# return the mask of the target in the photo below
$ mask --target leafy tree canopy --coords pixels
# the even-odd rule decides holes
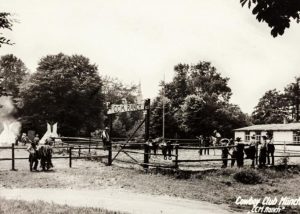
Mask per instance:
[[[2,77],[1,87],[6,93],[11,95],[15,98],[19,98],[19,88],[21,84],[28,76],[28,72],[26,67],[24,63],[19,59],[15,56],[11,54],[1,56],[0,61],[0,77]]]
[[[4,12],[0,12],[0,28],[1,30],[5,29],[12,30],[13,22],[15,21],[11,18],[11,14],[9,13]],[[2,33],[0,33],[0,47],[4,44],[12,45],[10,44],[12,44],[10,40],[3,36],[2,37]]]
[[[211,134],[216,129],[226,136],[230,136],[232,129],[240,127],[248,124],[249,120],[241,111],[238,106],[230,104],[229,100],[231,96],[231,90],[227,83],[229,79],[221,76],[210,62],[201,61],[195,65],[179,64],[174,67],[175,75],[173,79],[170,83],[162,84],[165,88],[165,94],[163,90],[160,91],[160,96],[166,95],[167,100],[166,105],[166,128],[165,126],[166,137],[187,137],[191,138],[201,134],[207,135]],[[153,135],[161,136],[162,130],[162,103],[160,98],[157,98],[152,105],[153,110],[151,116],[153,131]]]
[[[28,82],[22,86],[21,90],[22,104],[22,108],[21,113],[23,126],[27,129],[33,129],[44,133],[46,122],[58,122],[59,126],[59,130],[61,134],[66,136],[77,135],[88,135],[97,128],[102,126],[104,105],[104,98],[102,92],[102,82],[100,77],[97,72],[97,66],[90,63],[88,58],[80,55],[76,55],[68,56],[61,53],[56,55],[49,55],[41,59],[38,65],[37,72],[33,73]]]
[[[278,123],[282,123],[285,117],[286,119],[288,115],[288,109],[286,103],[285,95],[275,89],[267,91],[262,98],[261,97],[258,104],[255,108],[255,110],[252,114],[252,119],[254,124],[265,124]]]
[[[256,15],[256,19],[260,22],[266,22],[271,29],[271,33],[273,37],[284,34],[285,29],[290,27],[291,18],[299,22],[300,6],[300,0],[240,0],[242,6],[248,5],[249,9],[251,8],[251,5],[253,5],[252,14]]]

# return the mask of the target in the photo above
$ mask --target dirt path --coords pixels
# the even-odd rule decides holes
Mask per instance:
[[[119,189],[88,190],[60,189],[37,189],[39,188],[31,189],[8,189],[2,188],[0,191],[0,196],[9,199],[17,199],[31,201],[42,200],[48,202],[53,202],[59,204],[66,204],[71,206],[88,207],[95,207],[104,208],[110,210],[141,214],[182,213],[188,214],[203,213],[222,214],[231,213],[227,207],[211,204],[207,202],[197,201],[165,196],[155,196],[144,194],[139,194]]]

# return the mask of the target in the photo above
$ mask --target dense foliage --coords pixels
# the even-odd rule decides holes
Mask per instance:
[[[60,133],[67,136],[89,135],[91,131],[102,126],[103,119],[104,99],[102,92],[102,82],[100,77],[97,72],[97,66],[90,64],[89,59],[79,55],[68,56],[61,53],[57,55],[49,55],[41,59],[38,65],[37,71],[31,75],[30,79],[21,87],[22,107],[20,114],[22,120],[23,128],[36,130],[43,133],[47,122],[51,123],[58,122]]]
[[[28,72],[26,67],[24,63],[19,59],[15,56],[11,54],[1,56],[0,61],[0,77],[2,78],[1,85],[1,89],[7,94],[12,95],[16,100],[19,96],[19,88],[21,84],[28,76]]]
[[[11,14],[6,12],[0,12],[0,29],[5,29],[12,30],[13,22],[15,21],[11,18]],[[10,40],[3,36],[2,37],[2,33],[0,33],[0,47],[4,44],[12,45],[10,44],[12,44]]]
[[[286,119],[287,122],[298,122],[300,119],[299,115],[300,115],[299,107],[300,103],[300,91],[299,84],[300,78],[296,78],[294,82],[289,84],[285,87],[284,92],[282,92],[275,90],[276,89],[267,91],[259,101],[259,102],[255,108],[254,112],[252,114],[252,119],[254,123],[259,124],[282,123]]]
[[[271,29],[271,34],[275,37],[278,35],[283,35],[286,28],[289,28],[290,26],[291,19],[295,19],[299,23],[300,0],[240,0],[243,7],[246,3],[250,9],[253,4],[252,14],[256,15],[256,19],[260,22],[266,22]]]
[[[242,113],[239,107],[230,103],[231,90],[228,84],[228,78],[223,78],[209,62],[201,61],[195,65],[179,64],[174,67],[175,75],[173,79],[170,83],[162,83],[166,92],[160,91],[160,97],[164,93],[166,97],[166,116],[165,129],[166,137],[187,137],[191,138],[200,135],[211,135],[214,130],[218,130],[224,136],[231,136],[233,129],[247,125],[249,121],[246,115]],[[162,136],[162,105],[161,98],[157,98],[153,104],[152,121],[151,119],[152,134],[157,136]]]

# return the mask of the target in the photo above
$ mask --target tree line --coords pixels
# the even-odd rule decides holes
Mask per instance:
[[[295,77],[295,81],[287,85],[282,92],[276,89],[269,90],[265,92],[265,93],[260,99],[254,111],[251,116],[254,124],[259,124],[283,123],[284,119],[287,122],[299,122],[300,118],[300,113],[299,109],[300,101],[300,89],[299,85],[300,77]]]
[[[22,60],[11,54],[5,55],[0,58],[0,76],[2,76],[1,86],[12,96],[16,109],[14,116],[18,118],[22,124],[23,130],[35,130],[39,133],[43,133],[46,128],[46,122],[52,123],[58,122],[62,136],[87,136],[97,129],[101,129],[108,124],[108,119],[106,114],[108,103],[120,104],[125,99],[129,104],[137,101],[137,85],[125,85],[120,80],[105,76],[99,76],[98,67],[90,62],[88,58],[80,55],[74,55],[70,56],[60,53],[56,55],[49,55],[41,58],[35,72],[29,73]],[[238,106],[230,103],[231,90],[228,84],[228,78],[223,78],[209,62],[201,61],[195,65],[179,64],[174,67],[175,76],[172,81],[168,83],[160,82],[163,86],[157,97],[152,101],[151,112],[151,133],[153,137],[162,135],[162,90],[164,90],[166,114],[166,137],[194,137],[200,134],[208,135],[216,129],[225,135],[230,135],[233,129],[249,124],[249,118],[242,112]],[[124,137],[133,132],[143,117],[142,112],[129,112],[113,116],[113,136]],[[139,135],[144,135],[142,130]]]

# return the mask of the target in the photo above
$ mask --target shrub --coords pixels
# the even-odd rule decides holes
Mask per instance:
[[[233,176],[235,180],[244,184],[257,184],[262,183],[263,178],[260,176],[258,172],[252,169],[244,169],[246,170],[242,170],[234,174],[234,176]]]

